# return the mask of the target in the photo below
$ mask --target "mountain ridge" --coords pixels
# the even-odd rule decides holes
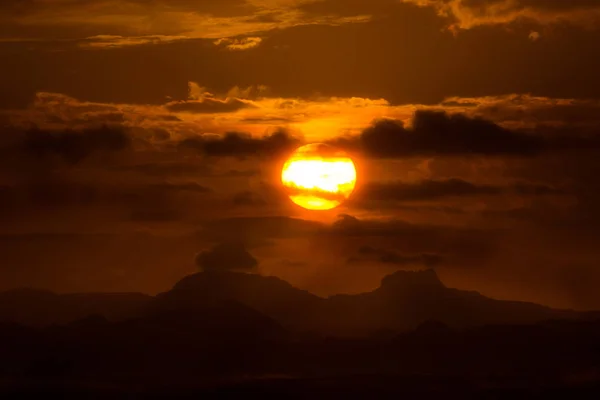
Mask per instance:
[[[433,269],[415,271],[398,271],[383,278],[379,287],[372,291],[358,294],[343,294],[321,297],[296,287],[278,277],[230,271],[203,271],[184,277],[169,290],[153,296],[138,294],[70,294],[58,295],[48,291],[18,290],[0,293],[0,321],[19,322],[32,325],[65,324],[92,314],[100,314],[110,320],[120,320],[212,306],[233,301],[250,308],[280,323],[285,329],[295,332],[311,332],[335,336],[367,336],[385,330],[398,332],[413,329],[427,321],[435,320],[454,328],[466,328],[479,325],[516,323],[527,324],[556,319],[583,319],[596,315],[569,310],[560,310],[532,303],[491,299],[477,292],[460,290],[446,287]],[[22,300],[20,318],[6,318],[15,314],[16,306],[10,306],[5,299],[18,294],[27,298],[30,303]],[[37,315],[42,321],[34,321]]]

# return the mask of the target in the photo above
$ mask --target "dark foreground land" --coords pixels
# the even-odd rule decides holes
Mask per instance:
[[[3,294],[0,328],[0,398],[172,398],[230,397],[313,398],[491,398],[529,399],[536,398],[600,398],[600,322],[596,314],[554,310],[531,304],[495,301],[477,294],[445,288],[431,273],[412,275],[397,274],[383,281],[381,289],[362,295],[321,299],[270,278],[235,274],[199,275],[185,279],[169,292],[153,297],[92,295],[64,296],[28,291]]]
[[[205,384],[154,385],[150,382],[134,385],[66,383],[16,382],[3,384],[0,393],[3,398],[40,398],[44,397],[74,399],[110,399],[227,398],[240,398],[245,397],[258,398],[313,399],[370,398],[472,399],[597,399],[600,394],[600,383],[584,382],[537,382],[511,378],[466,379],[457,377],[407,376],[364,375],[366,376],[346,376],[323,378],[279,378],[250,380],[243,382],[226,382]]]

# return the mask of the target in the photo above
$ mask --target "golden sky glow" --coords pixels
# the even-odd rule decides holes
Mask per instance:
[[[285,164],[282,171],[282,183],[288,190],[292,201],[302,207],[311,210],[327,210],[335,208],[348,198],[354,189],[356,182],[356,171],[353,161],[348,157],[334,151],[329,146],[312,144],[300,148],[291,156]]]
[[[29,0],[0,1],[0,93],[0,157],[0,253],[6,261],[0,271],[0,290],[37,286],[63,292],[164,292],[185,275],[196,272],[193,255],[220,242],[242,241],[259,263],[257,271],[323,296],[374,289],[390,270],[439,267],[444,283],[499,298],[537,302],[562,308],[600,309],[598,228],[600,224],[600,79],[600,57],[585,56],[600,53],[600,0]],[[333,145],[348,154],[318,144],[293,152],[310,142]]]

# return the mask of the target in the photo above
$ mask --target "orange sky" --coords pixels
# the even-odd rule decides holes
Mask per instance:
[[[24,1],[10,0],[0,3],[0,249],[7,261],[0,269],[0,289],[22,286],[46,287],[61,291],[163,291],[183,276],[195,271],[194,254],[221,242],[241,239],[259,261],[258,272],[280,276],[303,288],[325,295],[373,289],[384,275],[397,269],[435,268],[446,283],[496,297],[536,301],[556,306],[587,309],[600,307],[597,238],[600,164],[596,155],[600,140],[600,58],[590,56],[600,52],[600,6],[596,1],[472,0],[234,0],[168,1],[156,0]],[[291,204],[281,185],[281,168],[287,156],[299,145],[316,142],[332,143],[354,157],[359,183],[350,200],[335,210],[315,214]],[[367,257],[357,251],[365,245],[376,249]]]

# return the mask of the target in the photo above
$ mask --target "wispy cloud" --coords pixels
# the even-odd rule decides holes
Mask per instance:
[[[333,16],[308,16],[296,7],[303,1],[260,1],[230,0],[226,1],[202,0],[191,2],[171,2],[163,0],[97,0],[82,2],[48,0],[43,2],[27,3],[22,4],[17,14],[12,7],[0,8],[0,20],[7,28],[0,35],[0,40],[27,41],[32,39],[50,41],[62,40],[81,41],[80,46],[86,48],[107,49],[119,47],[162,43],[185,39],[210,39],[230,50],[245,50],[258,46],[262,40],[257,33],[296,26],[315,24],[337,25],[368,21],[368,16],[339,17]]]
[[[128,37],[111,35],[97,35],[95,36],[89,37],[79,43],[79,46],[83,48],[96,48],[100,49],[142,45],[166,43],[175,41],[189,39],[184,36],[168,36],[164,35],[146,36],[132,36]]]
[[[214,44],[218,46],[221,46],[229,50],[246,50],[254,48],[258,46],[262,42],[262,38],[258,37],[248,37],[239,39],[233,38],[222,38],[215,41]]]
[[[469,29],[477,26],[488,25],[508,24],[520,20],[527,20],[534,21],[540,24],[549,24],[565,22],[589,28],[600,28],[600,3],[594,0],[547,0],[543,1],[535,0],[490,0],[484,1],[462,0],[401,0],[404,2],[424,6],[434,7],[441,16],[453,18],[455,22],[451,25],[451,29]]]

